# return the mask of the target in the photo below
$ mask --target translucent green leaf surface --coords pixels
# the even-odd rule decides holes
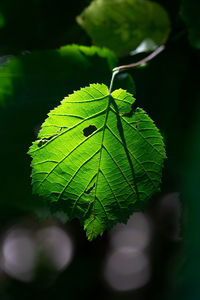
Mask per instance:
[[[132,95],[121,89],[114,91],[110,96],[107,86],[98,84],[94,84],[75,92],[64,99],[58,107],[51,111],[43,125],[37,139],[30,148],[29,153],[32,157],[32,180],[34,192],[54,202],[64,201],[67,213],[71,219],[75,217],[79,218],[85,229],[90,240],[103,233],[105,229],[110,228],[117,222],[126,222],[129,216],[133,211],[144,208],[146,202],[152,194],[159,189],[162,167],[165,156],[164,146],[161,135],[153,122],[142,109],[133,110],[133,104],[135,100]]]
[[[86,31],[92,39],[93,43],[99,46],[105,46],[111,49],[119,55],[124,55],[136,49],[143,40],[150,39],[159,46],[167,40],[170,30],[170,21],[167,12],[157,3],[149,1],[143,0],[94,0],[82,13],[81,15],[77,17],[77,21]]]

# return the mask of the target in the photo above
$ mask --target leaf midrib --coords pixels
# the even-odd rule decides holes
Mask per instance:
[[[108,104],[106,110],[105,110],[106,112],[104,124],[102,128],[102,136],[101,145],[99,151],[99,162],[97,172],[97,176],[95,188],[94,202],[93,205],[93,217],[95,220],[95,202],[96,198],[100,203],[103,207],[105,213],[105,208],[99,198],[98,200],[97,198],[97,190],[99,177],[100,171],[101,161],[102,157],[103,143],[105,134],[105,130],[107,126],[106,126],[110,109],[111,97],[112,96],[108,95]],[[105,214],[106,218],[108,219],[106,212]],[[93,225],[93,229],[94,231],[94,227]]]

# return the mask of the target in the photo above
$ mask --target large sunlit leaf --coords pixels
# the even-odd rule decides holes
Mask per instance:
[[[165,152],[162,137],[153,122],[143,110],[139,108],[134,110],[132,106],[135,100],[132,95],[121,89],[114,91],[110,96],[107,86],[98,84],[93,84],[87,87],[75,92],[64,99],[59,106],[50,112],[39,133],[38,138],[30,148],[29,153],[32,158],[32,175],[33,191],[52,202],[64,202],[67,213],[70,219],[75,217],[79,218],[85,229],[90,240],[103,233],[105,229],[110,228],[117,222],[126,222],[129,216],[133,211],[144,208],[147,201],[153,193],[159,190],[163,161],[165,157]]]
[[[124,55],[136,49],[143,40],[150,39],[156,44],[159,45],[163,44],[167,40],[170,30],[170,21],[167,12],[157,3],[149,1],[143,0],[94,0],[77,18],[78,23],[83,27],[92,39],[93,43],[99,46],[104,46],[109,48],[119,55]]]

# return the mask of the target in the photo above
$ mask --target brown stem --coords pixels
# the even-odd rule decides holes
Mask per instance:
[[[128,69],[141,65],[151,60],[155,57],[165,49],[165,46],[163,45],[159,47],[153,52],[148,56],[141,60],[135,63],[127,65],[123,65],[115,68],[114,67],[113,72],[118,71],[118,72]]]
[[[112,70],[112,76],[109,91],[110,94],[112,89],[112,88],[115,77],[118,73],[128,69],[136,67],[145,63],[151,60],[155,57],[165,49],[165,47],[166,46],[162,45],[159,47],[153,52],[149,55],[143,59],[135,63],[127,65],[123,65],[115,68]]]

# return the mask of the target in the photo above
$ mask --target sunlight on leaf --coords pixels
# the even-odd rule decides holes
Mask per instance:
[[[103,84],[93,84],[75,92],[64,99],[59,106],[50,112],[39,133],[38,138],[30,148],[29,153],[32,158],[32,177],[33,191],[52,202],[65,202],[68,215],[71,219],[77,217],[84,226],[87,233],[87,237],[91,240],[118,222],[126,222],[133,211],[143,209],[147,201],[153,193],[159,190],[163,161],[165,157],[165,152],[162,137],[153,122],[143,110],[139,108],[133,110],[132,106],[135,100],[132,95],[121,89],[115,91],[110,95],[107,87]]]

